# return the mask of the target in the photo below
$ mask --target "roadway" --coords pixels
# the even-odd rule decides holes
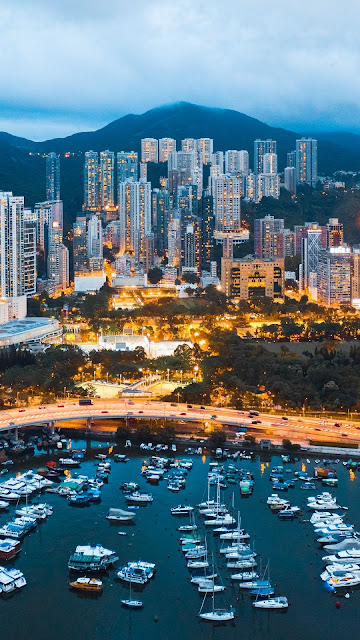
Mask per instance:
[[[304,445],[307,438],[324,441],[360,442],[360,426],[342,422],[340,427],[335,427],[336,421],[304,417],[287,416],[287,420],[269,413],[262,413],[258,416],[249,417],[247,412],[238,411],[233,409],[195,405],[190,406],[185,404],[135,399],[115,398],[111,399],[93,399],[93,405],[79,405],[77,401],[69,400],[41,407],[30,407],[0,412],[0,431],[28,426],[61,422],[62,429],[73,420],[78,428],[79,421],[89,422],[95,420],[103,421],[109,418],[122,419],[126,418],[171,420],[202,424],[228,426],[230,431],[236,431],[237,426],[246,425],[249,433],[257,437],[268,438],[277,443],[286,438]],[[68,428],[75,428],[70,423]]]

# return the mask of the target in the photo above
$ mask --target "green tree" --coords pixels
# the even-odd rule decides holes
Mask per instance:
[[[161,280],[163,276],[163,273],[161,269],[157,267],[154,267],[148,271],[147,277],[150,284],[158,284]]]

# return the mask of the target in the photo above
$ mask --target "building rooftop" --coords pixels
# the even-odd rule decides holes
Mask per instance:
[[[27,342],[33,340],[40,339],[50,333],[57,332],[61,329],[58,321],[52,318],[32,317],[28,317],[20,320],[14,320],[1,325],[0,326],[0,347],[23,342]]]

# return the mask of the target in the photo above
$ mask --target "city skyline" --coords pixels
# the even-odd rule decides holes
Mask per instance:
[[[199,104],[235,109],[276,125],[280,125],[299,132],[331,129],[357,131],[359,91],[356,72],[359,54],[355,45],[356,17],[349,27],[348,11],[327,11],[305,0],[301,14],[295,16],[283,0],[277,3],[269,14],[265,0],[239,7],[233,0],[226,0],[221,8],[214,0],[192,4],[185,0],[172,7],[161,0],[144,7],[138,0],[125,8],[113,1],[100,8],[94,0],[77,2],[75,8],[68,0],[58,6],[36,0],[30,6],[22,0],[17,3],[16,10],[5,0],[0,9],[4,27],[2,56],[4,77],[7,90],[0,102],[0,130],[35,139],[44,139],[99,127],[127,113],[139,113],[155,106],[186,100]],[[85,55],[91,42],[96,42],[97,57]],[[109,87],[110,91],[93,91],[98,81]],[[31,68],[25,62],[29,48],[33,62]],[[185,69],[192,69],[190,84]],[[109,39],[114,43],[110,53],[108,46]],[[352,0],[344,2],[351,11]],[[132,51],[131,56],[124,56],[123,51]],[[246,65],[237,63],[246,59]]]

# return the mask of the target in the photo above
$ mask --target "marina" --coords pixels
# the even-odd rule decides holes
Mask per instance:
[[[258,456],[232,461],[219,460],[216,467],[212,458],[201,455],[182,456],[179,452],[164,453],[170,460],[163,473],[157,474],[162,458],[149,464],[150,451],[129,455],[126,464],[115,464],[105,445],[101,466],[109,480],[99,488],[101,499],[78,509],[68,507],[68,495],[86,495],[97,473],[99,458],[80,460],[80,467],[73,467],[44,493],[35,488],[30,497],[21,497],[0,514],[4,571],[16,567],[19,586],[0,604],[5,615],[2,628],[5,636],[25,640],[29,637],[47,638],[49,625],[53,625],[52,638],[56,640],[72,634],[73,625],[79,622],[77,638],[95,640],[101,636],[137,639],[145,634],[164,640],[181,640],[185,638],[231,640],[242,636],[253,640],[298,638],[317,639],[320,633],[332,638],[335,630],[350,634],[356,630],[360,592],[355,589],[360,582],[360,543],[353,539],[360,526],[360,510],[357,499],[359,474],[340,463],[335,464],[338,486],[322,486],[321,479],[314,480],[316,463],[290,459],[286,464],[286,478],[294,481],[286,493],[285,506],[280,492],[275,493],[273,483],[278,482],[284,462],[279,456],[260,461]],[[168,489],[168,477],[171,473],[185,479],[180,496]],[[145,459],[152,475],[159,475],[159,481],[147,491],[146,475],[141,472]],[[241,493],[240,482],[245,476],[253,480],[251,495]],[[316,490],[304,492],[301,487],[305,473],[315,482]],[[18,479],[12,470],[6,477],[7,486],[20,485],[26,468]],[[46,604],[45,585],[53,593],[51,612]],[[7,528],[26,532],[18,538],[5,535]],[[293,518],[281,518],[276,515],[287,509],[293,509]],[[17,612],[27,611],[26,633]],[[317,539],[332,536],[333,545],[318,544]],[[125,499],[136,492],[140,499],[133,501]],[[281,510],[271,509],[281,501]],[[27,473],[30,483],[36,474]],[[294,627],[302,631],[294,636]],[[61,628],[53,620],[61,620]]]

